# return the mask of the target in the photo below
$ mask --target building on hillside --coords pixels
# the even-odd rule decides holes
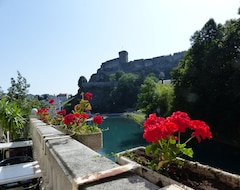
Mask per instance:
[[[164,74],[165,78],[166,79],[170,79],[170,73],[174,67],[176,67],[181,59],[182,59],[186,51],[179,52],[172,55],[161,56],[147,59],[140,59],[132,61],[128,61],[128,52],[126,51],[122,51],[120,52],[119,53],[119,57],[102,63],[101,67],[97,70],[97,73],[92,75],[89,82],[104,82],[108,81],[111,74],[115,74],[118,71],[122,71],[126,73],[130,73],[139,74],[147,76],[148,74],[153,73],[158,77],[159,77],[160,73]]]

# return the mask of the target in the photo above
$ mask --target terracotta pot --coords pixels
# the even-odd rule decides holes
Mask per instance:
[[[184,161],[184,167],[188,168],[191,172],[199,174],[203,176],[205,176],[209,179],[214,181],[218,181],[217,180],[224,185],[228,186],[221,189],[237,189],[240,185],[240,176],[238,175],[223,171],[219,169],[214,168],[207,165],[204,165],[197,162],[194,162],[178,158]],[[118,164],[122,165],[130,163],[135,163],[138,167],[133,171],[137,174],[143,177],[153,183],[164,187],[172,184],[176,184],[182,188],[185,189],[189,190],[193,190],[194,189],[185,185],[161,174],[155,171],[154,171],[147,167],[139,164],[137,162],[133,161],[128,157],[122,155],[126,152],[126,151],[124,151],[117,154],[116,153],[115,159]],[[145,147],[137,147],[127,151],[128,155],[139,149],[144,149],[145,151]]]

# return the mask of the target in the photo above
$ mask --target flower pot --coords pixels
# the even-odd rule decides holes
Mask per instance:
[[[55,126],[53,127],[60,131],[71,136],[71,137],[80,142],[86,146],[90,148],[95,151],[96,151],[100,150],[103,146],[102,133],[102,131],[97,132],[88,134],[74,134],[74,136],[72,131],[68,129],[64,129],[61,125],[57,125],[59,126]]]
[[[62,125],[53,125],[54,128],[64,133],[66,133],[65,130]]]
[[[162,174],[152,170],[149,168],[140,164],[139,163],[141,156],[139,156],[139,151],[144,154],[145,150],[145,147],[138,147],[122,152],[118,153],[115,157],[116,162],[121,165],[129,163],[134,163],[138,165],[138,168],[134,172],[139,175],[145,178],[151,182],[160,186],[160,187],[164,187],[172,184],[176,184],[184,189],[190,190],[191,189],[225,189],[223,190],[232,189],[236,189],[240,187],[240,176],[233,174],[205,165],[199,163],[186,160],[179,158],[184,161],[184,167],[182,167],[188,171],[188,181],[184,184],[178,181],[172,179]],[[138,160],[138,163],[135,161],[133,160]]]
[[[103,147],[102,132],[96,132],[98,133],[84,134],[79,134],[73,136],[75,137],[72,137],[88,147],[95,151],[97,151],[101,149]]]

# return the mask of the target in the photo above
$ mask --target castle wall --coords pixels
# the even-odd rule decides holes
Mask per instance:
[[[107,70],[105,71],[115,69],[119,69],[120,65],[119,62],[119,58],[115,58],[117,59],[114,59],[107,61],[103,63],[102,63],[100,71],[101,70]]]
[[[170,77],[170,72],[173,68],[177,66],[180,60],[182,59],[185,52],[174,53],[173,55],[162,56],[156,57],[149,59],[141,59],[128,62],[128,52],[126,51],[122,51],[120,52],[119,53],[119,58],[114,59],[107,61],[103,63],[102,64],[100,69],[98,69],[97,73],[92,75],[90,82],[97,82],[102,81],[104,75],[105,76],[109,76],[114,73],[115,73],[120,70],[121,70],[126,73],[143,73],[141,72],[147,73],[145,74],[152,73],[159,74],[160,72],[164,72],[166,77]]]

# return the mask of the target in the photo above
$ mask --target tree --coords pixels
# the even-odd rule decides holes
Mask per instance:
[[[27,97],[28,89],[30,86],[30,84],[28,84],[26,78],[22,76],[20,72],[18,70],[17,73],[17,79],[11,78],[11,87],[8,88],[7,99],[10,102],[16,102],[16,104],[21,110],[25,118],[29,117],[31,106],[32,105],[28,104],[28,99]]]
[[[118,81],[121,77],[121,76],[125,74],[123,71],[119,70],[120,71],[115,72],[117,73],[111,74],[109,78],[110,78],[110,81]]]
[[[113,101],[115,105],[115,109],[116,109],[119,111],[123,111],[124,109],[131,108],[135,108],[137,99],[137,95],[139,91],[140,86],[140,82],[138,76],[134,74],[130,73],[126,74],[123,74],[119,79],[117,85],[114,89],[111,94],[112,100]]]
[[[153,78],[151,77],[147,77],[144,81],[140,88],[140,92],[138,95],[137,104],[137,108],[142,110],[147,116],[151,113],[156,113],[157,108],[158,106],[155,100],[155,92],[157,85]]]
[[[126,73],[121,70],[120,70],[115,73],[116,81],[120,81],[118,80]]]
[[[180,109],[189,113],[193,118],[195,117],[204,120],[209,123],[209,124],[217,135],[221,134],[225,136],[228,134],[231,136],[235,133],[240,122],[238,118],[240,114],[239,105],[240,107],[240,92],[239,88],[240,84],[240,23],[239,19],[227,21],[224,25],[216,24],[213,19],[210,19],[200,31],[195,32],[191,39],[192,45],[185,55],[182,61],[180,61],[179,65],[172,73],[172,81],[175,87],[174,89],[176,98],[174,102],[174,109]]]
[[[163,85],[163,81],[165,78],[165,73],[164,72],[160,72],[159,77],[159,78],[162,82]]]
[[[143,84],[141,85],[140,92],[138,95],[137,107],[143,111],[147,116],[152,113],[156,113],[158,115],[165,116],[170,115],[171,111],[172,111],[173,93],[173,86],[171,85],[163,85],[160,81],[156,82],[156,80],[154,77],[148,76],[145,80]]]
[[[10,102],[3,96],[1,97],[0,106],[0,123],[2,128],[6,135],[7,131],[9,131],[11,140],[12,139],[16,139],[22,137],[23,137],[23,132],[26,122],[26,118],[24,118],[23,113],[16,103],[16,101],[12,101]]]
[[[17,81],[13,78],[11,78],[11,87],[8,88],[8,92],[7,94],[8,98],[10,101],[17,100],[23,100],[27,97],[28,89],[30,86],[30,84],[28,84],[26,78],[23,77],[19,71],[17,71]]]
[[[8,88],[8,92],[5,98],[6,100],[2,102],[1,101],[2,105],[6,105],[6,107],[2,107],[2,117],[4,114],[5,116],[6,122],[4,122],[3,116],[2,120],[5,126],[5,131],[7,127],[13,137],[11,138],[23,137],[27,137],[29,132],[29,116],[33,108],[39,108],[44,104],[37,99],[38,98],[32,99],[31,99],[27,97],[28,89],[30,86],[27,82],[26,78],[23,77],[19,71],[17,71],[18,77],[17,75],[17,79],[11,78],[11,87]]]
[[[161,83],[163,82],[158,82],[157,85],[155,94],[157,94],[158,95],[156,101],[158,105],[157,110],[157,114],[162,116],[164,117],[169,116],[172,112],[174,110],[172,110],[174,95],[174,89],[172,84],[169,84],[165,85]]]
[[[84,86],[83,88],[84,83],[87,83],[87,79],[83,76],[80,76],[79,81],[78,79],[78,83],[79,91],[80,93],[84,91]]]

